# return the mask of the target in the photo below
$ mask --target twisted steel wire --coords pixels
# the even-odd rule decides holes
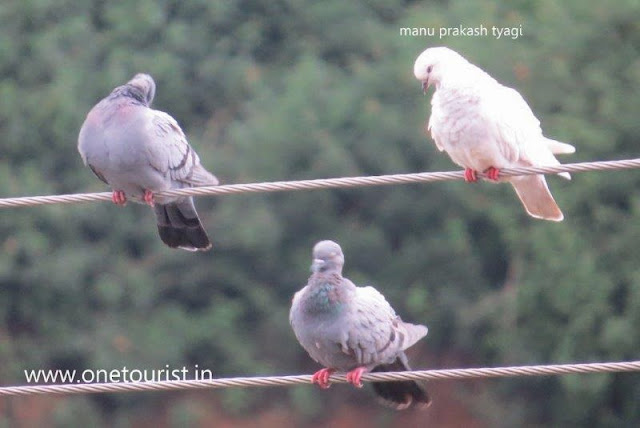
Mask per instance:
[[[464,179],[464,171],[450,171],[446,172],[429,172],[372,176],[350,177],[289,181],[282,181],[195,187],[171,190],[156,193],[156,197],[171,196],[192,196],[221,195],[319,189],[360,187],[458,180]],[[500,170],[500,177],[508,177],[520,175],[549,174],[554,174],[562,172],[581,172],[640,168],[640,158],[633,159],[576,163],[553,166],[510,168]],[[111,192],[102,192],[100,193],[89,193],[57,195],[6,198],[0,199],[0,208],[20,207],[40,205],[63,204],[97,201],[111,201]],[[485,173],[477,173],[478,178],[487,178]]]
[[[14,396],[124,392],[207,389],[234,387],[254,387],[285,386],[311,383],[312,375],[292,375],[284,376],[220,378],[208,380],[196,380],[141,382],[124,382],[81,384],[35,385],[0,387],[0,396]],[[570,374],[629,372],[640,371],[640,361],[623,362],[589,363],[500,367],[496,368],[479,368],[424,370],[400,372],[369,373],[362,375],[362,381],[367,382],[376,381],[419,380],[453,380],[525,376],[544,376]],[[342,374],[333,374],[329,380],[336,383],[346,383],[346,376]]]

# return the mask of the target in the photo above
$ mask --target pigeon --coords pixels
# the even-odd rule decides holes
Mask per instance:
[[[485,172],[490,180],[500,181],[500,169],[514,167],[545,166],[560,165],[554,155],[575,153],[575,148],[571,145],[544,137],[539,122],[524,99],[516,90],[502,85],[477,66],[470,63],[458,53],[446,47],[434,47],[427,49],[419,55],[414,64],[414,75],[421,82],[425,95],[429,86],[434,85],[435,91],[431,101],[432,109],[427,128],[440,151],[446,151],[455,163],[465,168],[465,181],[477,182],[477,171]],[[511,183],[529,215],[535,218],[561,222],[564,217],[548,188],[544,175],[529,175],[503,178]],[[563,178],[570,179],[569,173],[559,173]]]
[[[187,141],[185,135],[175,119],[168,114],[151,108],[156,86],[151,75],[139,73],[125,84],[116,88],[90,110],[80,130],[78,141],[78,149],[84,162],[100,180],[111,186],[113,190],[112,201],[118,205],[124,205],[129,197],[136,202],[148,204],[154,208],[160,237],[167,246],[192,251],[204,251],[211,248],[211,243],[195,209],[192,197],[155,197],[155,193],[184,187],[217,185],[219,180],[200,164],[199,157]]]
[[[313,374],[312,381],[322,388],[330,387],[329,376],[336,371],[347,371],[347,381],[358,387],[362,387],[361,377],[365,372],[411,371],[404,351],[428,333],[427,326],[404,323],[381,294],[372,286],[358,287],[342,275],[344,258],[341,248],[336,242],[326,240],[317,243],[313,250],[312,274],[306,286],[294,295],[290,312],[290,322],[296,337],[312,359],[326,367]],[[373,388],[382,403],[399,410],[411,407],[427,407],[432,401],[421,382],[408,381],[373,382]]]

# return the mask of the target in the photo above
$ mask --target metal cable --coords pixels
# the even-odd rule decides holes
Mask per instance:
[[[193,196],[218,195],[319,189],[332,188],[342,188],[432,182],[464,179],[464,171],[450,171],[448,172],[431,172],[370,176],[334,178],[292,181],[284,181],[196,187],[179,189],[155,193],[156,197],[171,196]],[[500,170],[500,177],[509,177],[519,175],[552,174],[563,172],[581,172],[640,168],[640,158],[634,159],[576,163],[553,166],[512,168]],[[91,193],[41,196],[6,198],[0,200],[0,208],[55,204],[62,203],[77,203],[95,201],[111,201],[111,193],[106,191],[101,193]],[[478,178],[487,178],[485,173],[477,173]]]
[[[121,392],[179,390],[207,389],[212,388],[281,386],[311,383],[312,375],[296,375],[292,376],[243,377],[202,380],[167,381],[78,384],[44,385],[35,385],[4,387],[0,387],[0,396],[13,396]],[[569,374],[628,372],[640,371],[640,361],[622,362],[567,364],[480,368],[428,370],[399,372],[369,373],[362,375],[362,381],[433,380],[453,380],[487,378],[526,376],[543,376]],[[346,383],[346,377],[343,373],[330,376],[331,381],[337,383]]]

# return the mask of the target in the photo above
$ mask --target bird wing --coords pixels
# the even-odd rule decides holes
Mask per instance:
[[[149,161],[153,167],[164,174],[168,174],[172,181],[197,186],[218,184],[217,178],[202,167],[198,155],[189,144],[184,133],[174,118],[164,112],[148,109],[147,113],[150,117],[148,123],[151,128],[149,134],[151,138],[146,147]]]
[[[346,337],[342,344],[344,352],[353,354],[360,365],[374,365],[394,358],[401,348],[402,335],[398,327],[401,322],[392,308],[381,293],[370,287],[358,287],[349,316],[345,320]]]
[[[557,162],[543,136],[539,121],[521,95],[514,89],[499,85],[495,97],[486,97],[487,116],[494,119],[489,121],[493,125],[498,143],[502,148],[510,147],[514,154],[509,159],[521,166],[546,165]]]
[[[293,328],[295,323],[298,316],[298,310],[303,293],[306,291],[306,285],[304,288],[298,291],[293,295],[292,300],[289,317],[290,324]],[[295,333],[295,327],[294,330]]]
[[[441,110],[437,106],[437,101],[438,91],[432,96],[431,109],[431,113],[425,129],[428,134],[430,133],[434,141],[437,148],[441,152],[445,150],[440,140],[440,136],[438,132],[433,128],[433,124],[441,121]]]
[[[495,141],[497,149],[503,159],[510,163],[514,163],[522,159],[522,152],[529,139],[535,135],[537,139],[543,135],[538,121],[527,104],[517,91],[497,84],[482,88],[481,102],[479,109],[481,120],[487,127],[487,134]]]

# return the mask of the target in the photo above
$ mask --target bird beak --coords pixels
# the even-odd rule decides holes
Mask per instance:
[[[426,95],[428,89],[430,85],[428,79],[422,82],[422,89],[424,94]]]
[[[325,260],[319,259],[313,259],[311,267],[311,271],[313,272],[317,272],[321,270],[321,269],[324,265],[326,263]]]

